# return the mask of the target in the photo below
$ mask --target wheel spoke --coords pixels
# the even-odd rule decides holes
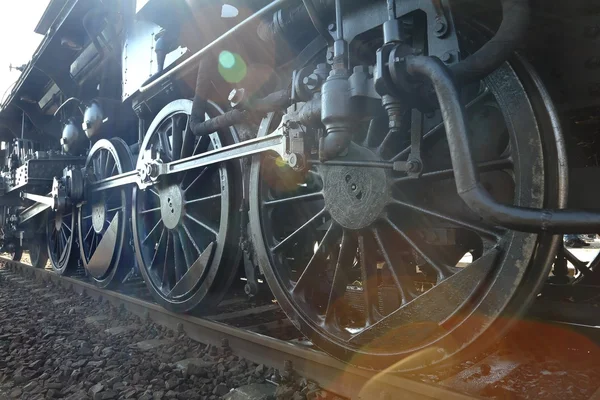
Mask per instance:
[[[200,255],[202,254],[202,250],[201,252],[200,248],[192,236],[187,226],[183,220],[182,225],[182,227],[190,241],[196,250],[199,256]]]
[[[465,108],[467,111],[471,108],[478,104],[487,97],[490,93],[489,89],[486,87],[479,95],[468,103]],[[444,123],[442,122],[424,134],[422,138],[423,142],[432,136],[443,131],[444,129]],[[411,148],[409,145],[389,161],[397,161],[403,157],[407,156],[410,152]]]
[[[188,118],[185,118],[181,115],[176,115],[172,117],[172,124],[173,128],[172,133],[172,139],[173,143],[172,148],[172,159],[175,160],[176,158],[181,156],[183,145],[184,138],[183,137],[186,126],[181,121],[185,122]]]
[[[331,251],[331,245],[335,243],[339,237],[339,225],[332,223],[321,240],[316,250],[309,261],[301,275],[298,279],[292,291],[294,294],[302,290],[305,285],[315,282],[315,278],[317,278],[319,271],[322,271],[326,269],[326,264],[325,266],[327,256]]]
[[[90,234],[92,233],[93,229],[93,225],[90,225],[90,227],[84,239],[84,242],[86,242]]]
[[[216,236],[218,236],[218,231],[214,228],[196,218],[190,214],[186,212],[185,216],[193,222],[212,233]]]
[[[369,243],[365,243],[365,234],[359,234],[358,239],[359,259],[361,272],[362,288],[365,306],[365,314],[366,326],[369,326],[373,324],[379,319],[377,310],[378,300],[378,291],[377,272],[376,265],[371,263],[370,254]],[[369,250],[369,254],[367,254],[368,248]]]
[[[373,233],[378,246],[384,258],[386,265],[399,292],[401,301],[401,305],[407,303],[411,300],[416,297],[414,281],[404,266],[402,262],[393,263],[390,254],[387,250],[381,233],[379,228],[374,228]],[[402,279],[401,280],[397,273],[397,268],[401,275]]]
[[[161,287],[165,287],[165,284],[168,283],[168,271],[169,251],[170,233],[171,232],[167,231],[166,243],[165,252],[165,259],[164,259],[161,283]]]
[[[179,240],[184,257],[186,267],[184,273],[189,269],[195,260],[188,244],[186,244],[186,233],[180,229],[177,231],[178,237],[179,235]]]
[[[67,229],[70,232],[68,233],[72,233],[72,231],[70,227],[63,221],[64,222],[61,222],[63,227]]]
[[[206,175],[210,175],[210,173],[215,171],[217,170],[216,166],[218,166],[216,164],[212,164],[202,168],[202,170],[196,177],[183,191],[186,192],[197,183],[199,182],[202,177]]]
[[[118,211],[122,211],[126,208],[123,206],[118,206],[120,207],[116,207],[106,210],[107,213],[110,213]]]
[[[203,153],[207,151],[211,143],[210,136],[208,135],[204,135],[206,136],[201,136],[194,147],[193,151],[192,152],[189,156]],[[181,180],[181,184],[183,185],[187,177],[189,172],[194,170],[188,170],[184,172],[184,173]],[[188,185],[188,187],[190,186],[192,185]]]
[[[323,199],[323,192],[315,192],[317,193],[312,193],[289,197],[285,198],[266,201],[263,203],[265,207],[272,207],[283,204],[291,204],[299,202],[309,201],[314,200]]]
[[[392,199],[392,204],[411,209],[414,211],[433,217],[440,219],[476,232],[491,238],[498,240],[500,239],[500,233],[496,231],[468,222],[457,219],[433,210],[422,207],[396,199]]]
[[[419,256],[433,268],[434,268],[437,274],[437,281],[438,283],[446,279],[454,274],[450,267],[446,265],[438,263],[432,259],[423,251],[419,245],[414,242],[411,238],[390,219],[386,218],[385,220],[390,227],[403,238],[406,243],[410,245]]]
[[[513,168],[513,163],[511,158],[505,158],[503,159],[496,160],[480,163],[476,166],[479,172],[488,172]],[[419,178],[422,180],[440,180],[449,179],[454,177],[454,169],[448,169],[446,170],[442,170],[423,173]],[[415,179],[407,176],[394,179],[393,183],[396,184],[404,182],[414,182]]]
[[[343,233],[341,246],[335,268],[332,284],[329,295],[325,315],[325,324],[329,324],[333,322],[335,308],[338,301],[343,298],[347,286],[348,280],[347,275],[344,269],[349,268],[352,264],[356,255],[357,245],[355,237],[349,231],[344,231]]]
[[[326,215],[327,211],[323,209],[305,223],[299,228],[285,238],[272,248],[270,250],[274,253],[278,251],[287,245],[291,243],[292,239],[301,232],[313,224],[318,221],[318,219]]]
[[[157,207],[155,208],[142,211],[139,212],[139,214],[145,214],[153,212],[160,212],[161,208],[162,207]]]
[[[154,232],[158,226],[162,223],[162,219],[159,219],[159,220],[154,226],[148,234],[144,239],[142,242],[143,245],[150,237]]]
[[[154,252],[153,256],[149,265],[149,269],[152,269],[156,258],[160,249],[160,246],[162,242],[166,228],[163,228],[161,232],[161,234],[157,243],[156,243]]]
[[[179,239],[179,236],[177,232],[173,232],[173,267],[175,278],[175,283],[179,281],[182,277],[185,272],[186,271],[182,272],[180,268],[181,261],[179,258],[182,248],[182,244]]]
[[[185,201],[185,204],[191,204],[206,201],[215,199],[223,197],[222,196],[222,194],[220,193],[209,196],[200,198],[199,198],[187,201]]]

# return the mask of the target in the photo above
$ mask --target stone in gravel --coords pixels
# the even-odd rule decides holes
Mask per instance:
[[[286,385],[280,385],[276,388],[275,395],[277,399],[286,400],[292,399],[296,390],[295,389],[294,387]]]
[[[33,390],[37,385],[38,387],[38,383],[34,381],[32,381],[28,383],[28,384],[23,387],[23,391],[25,392],[29,392]]]
[[[93,386],[89,389],[88,393],[90,397],[94,397],[104,389],[104,387],[101,383],[97,383],[97,384]]]
[[[187,376],[192,375],[199,375],[206,376],[206,370],[214,366],[214,362],[208,362],[203,360],[199,358],[189,358],[182,360],[178,361],[174,364],[176,368],[184,372]]]
[[[165,394],[165,392],[163,391],[158,391],[153,393],[153,400],[162,400]]]
[[[137,325],[129,325],[127,326],[121,326],[110,328],[105,330],[106,333],[113,335],[120,335],[131,331],[139,328],[139,326]]]
[[[212,393],[218,396],[223,396],[229,392],[229,390],[225,384],[221,383],[217,385],[216,385]]]
[[[83,320],[88,324],[96,324],[109,320],[109,317],[106,315],[97,315],[95,316],[87,317]]]
[[[57,397],[57,391],[54,389],[49,389],[46,393],[46,399],[51,399],[55,397]]]
[[[139,349],[143,351],[151,350],[164,345],[171,343],[171,341],[170,340],[162,339],[152,339],[148,340],[141,341],[135,344],[135,346]]]
[[[89,361],[87,364],[87,366],[94,368],[98,368],[103,366],[104,364],[104,360],[99,360],[97,361]]]
[[[138,391],[134,389],[130,389],[122,393],[122,397],[125,399],[131,398],[134,397],[137,392]]]
[[[39,360],[39,359],[32,362],[28,365],[28,368],[32,369],[36,369],[42,364],[42,360]]]
[[[46,384],[46,387],[49,389],[61,390],[63,388],[63,384],[59,382],[50,382]]]
[[[11,390],[10,397],[13,398],[19,398],[22,394],[23,393],[21,389],[19,388],[17,388],[12,391]]]
[[[117,394],[116,392],[111,390],[112,391],[106,391],[102,393],[102,395],[101,399],[104,400],[108,400],[117,398]]]
[[[179,378],[176,377],[176,376],[172,376],[166,381],[165,382],[165,388],[168,390],[172,389],[176,387],[181,383]]]
[[[75,362],[71,365],[71,367],[76,368],[80,368],[86,365],[87,361],[88,360],[82,359]]]
[[[239,387],[233,390],[224,396],[224,400],[271,400],[275,398],[275,394],[276,388],[274,385],[266,384],[252,384]]]
[[[263,375],[263,374],[265,370],[265,366],[263,364],[259,364],[255,369],[254,371],[255,375],[259,376]]]

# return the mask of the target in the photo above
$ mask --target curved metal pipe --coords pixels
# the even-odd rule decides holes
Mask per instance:
[[[545,231],[555,233],[595,233],[600,230],[600,213],[575,210],[547,209],[537,209],[501,204],[492,198],[480,183],[477,171],[474,164],[469,145],[464,108],[460,101],[458,88],[453,79],[450,71],[438,59],[422,56],[406,58],[407,72],[412,75],[418,75],[429,79],[434,86],[439,103],[444,122],[458,194],[472,210],[486,220],[495,224],[519,231],[534,232]]]
[[[324,37],[330,47],[334,43],[334,39],[321,19],[318,14],[318,12],[313,3],[312,0],[302,0],[305,8],[309,17],[315,28],[319,33],[320,35]]]
[[[510,57],[520,43],[521,44],[528,28],[530,19],[530,11],[529,0],[501,0],[503,16],[502,22],[494,37],[476,52],[464,60],[452,66],[451,70],[458,84],[463,85],[481,80],[495,70]]]

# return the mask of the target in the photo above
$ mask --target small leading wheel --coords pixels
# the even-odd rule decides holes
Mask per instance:
[[[9,254],[12,261],[17,261],[17,262],[21,260],[23,252],[23,249],[21,245],[15,244]]]
[[[77,253],[73,247],[76,246],[75,241],[75,207],[64,212],[57,212],[49,211],[47,216],[46,233],[47,253],[54,271],[61,275],[67,275],[73,272],[77,266],[75,261]]]
[[[241,188],[240,163],[236,161],[192,170],[176,175],[165,176],[154,185],[144,190],[133,188],[133,232],[137,260],[147,286],[158,303],[171,311],[204,313],[217,305],[225,294],[237,272],[241,253],[239,242],[241,229],[239,215]],[[185,100],[176,100],[161,110],[150,126],[141,146],[137,169],[143,166],[143,157],[152,147],[163,161],[171,161],[202,153],[237,142],[237,136],[234,130],[230,129],[197,138],[188,127],[193,101]],[[210,104],[208,115],[217,115],[222,112],[214,104]]]
[[[550,237],[512,231],[486,224],[465,205],[457,194],[444,130],[439,116],[426,117],[413,110],[412,119],[424,121],[390,134],[385,114],[370,121],[355,137],[343,159],[354,162],[406,160],[410,152],[410,130],[423,125],[424,142],[421,149],[425,170],[419,179],[379,168],[317,164],[302,172],[294,171],[269,154],[254,157],[250,180],[250,221],[254,246],[266,278],[276,298],[293,323],[318,346],[341,360],[369,369],[413,370],[448,360],[472,344],[490,340],[505,329],[503,314],[524,311],[549,273],[552,257],[535,253],[551,243]],[[506,64],[481,84],[472,88],[467,113],[472,145],[483,186],[500,202],[535,208],[557,201],[553,171],[558,170],[554,158],[545,158],[545,145],[556,143],[551,130],[543,133],[538,115],[545,115],[528,96],[518,75],[512,67]],[[261,136],[274,130],[279,118],[272,116],[261,124]]]
[[[98,287],[108,287],[112,284],[118,285],[126,275],[133,267],[133,250],[128,242],[130,228],[131,200],[131,187],[119,187],[96,193],[91,193],[81,206],[78,215],[78,235],[80,246],[80,256],[84,267]],[[87,180],[92,181],[97,181],[133,170],[132,156],[126,143],[121,138],[114,138],[109,140],[103,139],[96,142],[90,151],[85,164]]]
[[[30,260],[33,267],[42,269],[45,268],[49,258],[48,256],[47,245],[45,242],[45,237],[39,235],[34,238],[29,246],[29,250]]]

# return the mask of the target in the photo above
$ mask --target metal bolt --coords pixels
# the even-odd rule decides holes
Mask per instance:
[[[328,30],[331,32],[336,31],[337,27],[335,23],[332,23],[328,25]]]
[[[435,33],[439,34],[443,34],[446,29],[446,24],[445,24],[441,21],[436,21],[434,29],[435,29]]]
[[[420,171],[421,169],[421,163],[418,161],[414,160],[410,160],[407,164],[407,168],[408,172],[412,173],[416,173]]]
[[[308,90],[312,91],[316,90],[319,86],[321,82],[321,79],[319,75],[313,73],[313,74],[310,75],[304,78],[303,81],[304,85],[306,86]]]
[[[227,338],[222,338],[221,341],[221,347],[225,348],[229,348],[229,342]]]
[[[230,93],[228,97],[228,101],[229,100],[232,107],[235,107],[239,105],[244,100],[245,96],[245,90],[242,88],[238,89],[233,89]]]
[[[445,52],[441,57],[441,61],[442,61],[447,64],[451,63],[453,59],[453,55],[449,52]]]
[[[288,165],[293,168],[295,168],[298,164],[298,158],[296,154],[294,153],[293,153],[289,155],[288,160]]]

